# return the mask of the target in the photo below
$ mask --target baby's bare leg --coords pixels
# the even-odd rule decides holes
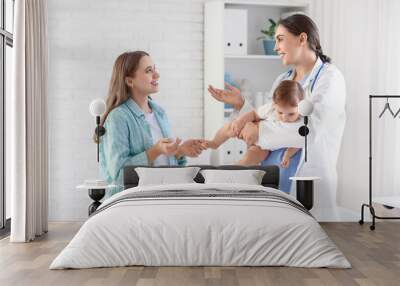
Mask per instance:
[[[258,146],[254,145],[250,146],[242,159],[235,164],[248,166],[253,165],[259,165],[269,154],[269,150],[264,150],[259,147],[260,146]]]
[[[221,145],[226,142],[229,138],[234,137],[234,135],[231,127],[231,123],[227,123],[220,129],[217,132],[213,139],[208,141],[207,142],[209,148],[216,149]]]

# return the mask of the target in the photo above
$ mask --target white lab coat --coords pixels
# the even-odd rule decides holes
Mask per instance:
[[[309,117],[308,154],[307,162],[304,162],[304,151],[295,176],[317,176],[322,179],[314,182],[314,206],[311,212],[318,220],[329,221],[348,219],[354,215],[344,209],[338,207],[336,202],[337,184],[337,172],[336,168],[339,151],[346,120],[345,107],[346,95],[345,82],[342,74],[334,64],[325,63],[318,76],[314,85],[312,92],[310,90],[316,75],[323,62],[319,58],[308,77],[303,84],[307,97],[314,105],[313,113]],[[294,146],[299,143],[291,140],[292,136],[287,133],[287,136],[280,134],[279,139],[274,138],[274,145],[279,140],[281,147],[288,146],[304,148],[304,139],[299,146]],[[293,79],[294,72],[290,74],[287,72],[277,78],[272,87],[271,92],[273,93],[278,84],[283,80],[288,79]],[[253,108],[246,102],[238,114],[245,113]],[[295,184],[292,184],[292,194],[295,195]]]

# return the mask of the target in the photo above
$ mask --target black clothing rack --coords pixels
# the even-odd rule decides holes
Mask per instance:
[[[368,204],[364,203],[362,204],[361,211],[361,220],[360,218],[359,223],[361,226],[364,222],[364,207],[368,207],[372,216],[372,225],[370,225],[370,229],[373,230],[375,229],[375,220],[376,218],[381,219],[400,219],[400,217],[384,217],[378,216],[375,214],[375,210],[372,204],[372,105],[373,99],[381,99],[400,98],[400,95],[369,95],[369,202]],[[393,208],[389,206],[388,206],[388,208]]]

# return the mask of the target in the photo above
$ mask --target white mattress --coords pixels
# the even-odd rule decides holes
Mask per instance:
[[[121,198],[147,191],[183,190],[202,191],[206,189],[216,189],[220,191],[259,190],[297,202],[295,199],[275,189],[251,185],[213,184],[182,184],[162,186],[137,187],[126,190],[106,200],[99,208],[99,212],[87,220],[72,240],[51,264],[50,269],[104,267],[135,265],[158,266],[279,266],[349,268],[350,264],[313,217],[295,207],[277,200],[266,200],[261,198],[211,197],[185,197],[137,199],[119,201]]]

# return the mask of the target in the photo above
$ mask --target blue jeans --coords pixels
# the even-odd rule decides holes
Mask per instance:
[[[279,166],[282,160],[283,155],[287,148],[282,148],[271,152],[269,155],[262,163],[263,166],[272,165],[276,165],[280,167],[280,176],[279,189],[284,192],[288,194],[290,193],[291,185],[292,181],[288,179],[295,175],[301,156],[301,150],[297,151],[295,155],[291,159],[290,164],[288,168],[283,168]]]

